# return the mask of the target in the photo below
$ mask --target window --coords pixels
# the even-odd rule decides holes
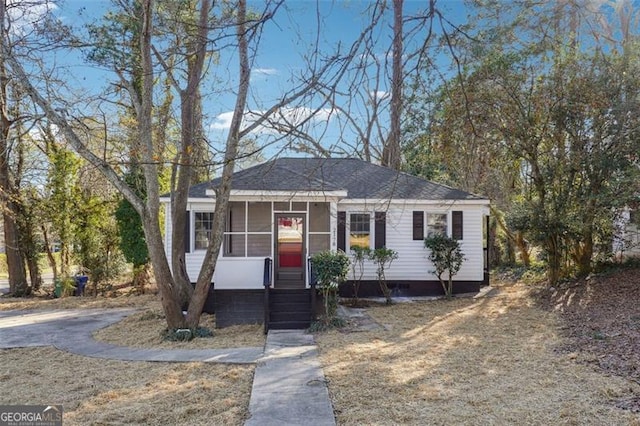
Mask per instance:
[[[428,213],[427,216],[427,237],[437,234],[446,235],[447,233],[447,215],[445,212],[444,214]]]
[[[370,247],[370,214],[350,214],[350,233],[349,248],[357,246],[368,248]]]
[[[213,212],[195,212],[194,222],[195,236],[194,241],[196,250],[202,250],[207,249],[212,232],[213,224]]]

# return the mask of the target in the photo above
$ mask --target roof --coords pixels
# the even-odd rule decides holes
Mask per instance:
[[[445,200],[482,200],[486,198],[440,184],[436,183],[382,166],[373,164],[360,159],[344,158],[280,158],[233,173],[232,190],[277,191],[289,191],[293,192],[310,191],[346,191],[349,199],[390,199]],[[207,198],[206,191],[219,185],[220,177],[211,181],[198,184],[190,187],[189,198]]]

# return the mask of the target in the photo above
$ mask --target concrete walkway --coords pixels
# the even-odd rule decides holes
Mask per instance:
[[[336,423],[325,380],[318,356],[317,348],[312,335],[296,330],[271,330],[268,334],[263,358],[259,360],[254,376],[249,408],[250,418],[246,421],[245,426],[311,425],[316,426],[329,425],[334,426]]]
[[[96,341],[92,336],[93,332],[119,321],[136,311],[132,309],[75,309],[73,310],[38,311],[0,311],[0,349],[5,348],[44,346],[52,346],[74,354],[97,358],[131,361],[209,362],[243,364],[252,364],[263,356],[263,347],[253,347],[222,349],[145,349],[124,347]]]
[[[84,356],[128,361],[203,362],[246,364],[257,363],[249,405],[250,417],[246,426],[292,425],[335,426],[335,419],[326,384],[313,336],[302,331],[269,331],[265,348],[257,347],[188,350],[178,349],[142,349],[125,347],[99,342],[93,339],[92,332],[117,322],[136,311],[135,309],[75,309],[71,310],[32,311],[0,311],[0,349],[41,346],[53,346],[61,350]]]

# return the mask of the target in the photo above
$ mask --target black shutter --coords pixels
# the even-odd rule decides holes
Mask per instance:
[[[346,212],[337,212],[337,249],[341,250],[346,252]]]
[[[463,211],[452,211],[452,238],[456,240],[463,240]]]
[[[191,241],[191,235],[190,216],[190,212],[188,209],[186,212],[185,222],[184,241],[184,249],[185,253],[190,253]]]
[[[424,211],[413,211],[413,240],[424,240]]]
[[[375,227],[374,248],[379,249],[377,248],[382,248],[386,246],[386,212],[375,212]]]

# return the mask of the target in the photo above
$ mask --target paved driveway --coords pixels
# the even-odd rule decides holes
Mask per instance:
[[[188,362],[192,361],[249,364],[254,363],[263,355],[264,347],[251,347],[220,349],[145,349],[124,347],[96,341],[91,335],[94,331],[117,322],[136,311],[135,309],[75,309],[71,310],[27,311],[0,311],[0,349],[40,346],[52,346],[68,352],[91,357],[135,361],[157,361]]]

